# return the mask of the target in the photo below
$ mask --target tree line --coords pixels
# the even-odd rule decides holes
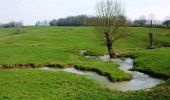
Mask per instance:
[[[95,20],[97,16],[80,15],[79,15],[77,16],[71,16],[64,18],[55,19],[48,21],[47,20],[41,21],[37,21],[35,25],[38,26],[94,26],[94,20]],[[163,21],[160,21],[149,18],[148,19],[144,16],[143,16],[139,17],[140,18],[133,20],[129,19],[125,19],[127,20],[127,26],[140,27],[151,27],[149,26],[156,27],[170,27],[170,18]]]
[[[78,16],[72,16],[65,18],[61,18],[57,20],[53,19],[55,20],[50,21],[50,23],[48,23],[52,26],[87,26],[91,25],[90,22],[91,17],[89,17],[86,15],[80,15]]]
[[[4,24],[0,24],[0,27],[3,28],[15,27],[19,27],[24,25],[23,24],[21,21],[19,22],[12,21]]]
[[[77,16],[70,16],[65,18],[55,19],[49,21],[47,20],[41,21],[37,21],[35,25],[38,26],[94,26],[94,20],[95,20],[97,16],[96,17],[94,16],[83,15],[79,15]],[[142,27],[151,27],[149,26],[158,27],[170,27],[170,17],[168,17],[163,21],[159,21],[152,19],[148,19],[144,16],[142,16],[137,19],[133,20],[129,19],[125,19],[127,20],[127,26]],[[19,26],[23,26],[23,22],[19,21],[21,22],[14,21],[10,21],[10,22],[2,24],[0,22],[0,27],[3,28],[15,27]]]
[[[152,17],[148,18],[148,19],[144,16],[139,17],[138,19],[132,20],[128,19],[128,26],[141,27],[169,27],[170,25],[170,17],[168,17],[163,21],[156,20]]]
[[[93,16],[81,15],[77,15],[79,16],[71,16],[64,18],[54,19],[50,21],[43,20],[45,21],[40,21],[36,22],[36,26],[90,26],[94,24],[92,22],[94,18]]]

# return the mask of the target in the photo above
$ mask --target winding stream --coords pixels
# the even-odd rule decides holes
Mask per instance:
[[[96,80],[98,82],[103,86],[111,90],[125,91],[138,90],[146,89],[154,87],[157,85],[166,82],[163,80],[151,77],[149,75],[136,71],[129,71],[133,66],[133,60],[129,58],[125,59],[126,60],[117,59],[113,59],[111,60],[109,56],[108,55],[104,55],[104,56],[97,57],[93,56],[86,56],[84,57],[91,59],[89,58],[94,58],[99,59],[103,61],[112,61],[117,64],[120,66],[119,68],[124,71],[132,75],[133,75],[133,79],[129,81],[117,82],[111,82],[107,77],[103,76],[100,75],[94,72],[85,71],[81,71],[74,68],[75,67],[71,68],[60,69],[58,68],[51,68],[47,67],[41,68],[42,70],[59,71],[63,71],[76,74],[85,76],[90,79]],[[81,54],[83,54],[87,51],[81,51]]]

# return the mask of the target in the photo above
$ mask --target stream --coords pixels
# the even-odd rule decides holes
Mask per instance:
[[[53,68],[45,67],[41,68],[41,70],[56,71],[62,71],[72,73],[79,75],[81,75],[87,77],[89,79],[95,80],[100,84],[105,87],[111,90],[125,91],[140,90],[145,89],[152,88],[159,84],[164,83],[165,81],[161,79],[154,78],[146,74],[136,71],[130,71],[131,68],[133,68],[133,59],[129,58],[124,59],[126,60],[116,59],[110,59],[109,55],[106,55],[98,57],[92,56],[84,56],[89,59],[92,58],[94,58],[99,59],[103,61],[112,61],[120,66],[119,68],[125,72],[131,74],[133,76],[132,80],[128,81],[116,82],[111,82],[108,78],[108,77],[100,75],[94,72],[86,71],[81,71],[74,68],[75,67],[70,68],[66,68],[62,69],[58,68]],[[81,51],[81,54],[83,54],[87,51]]]

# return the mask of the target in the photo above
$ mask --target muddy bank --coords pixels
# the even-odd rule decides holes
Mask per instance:
[[[47,67],[51,67],[64,68],[64,66],[59,64],[35,64],[32,63],[28,64],[4,64],[0,65],[0,69],[16,69],[29,68],[37,68],[47,66]]]
[[[105,72],[96,68],[94,68],[83,66],[71,64],[62,65],[58,64],[2,64],[4,65],[0,65],[0,69],[18,69],[33,68],[43,68],[45,66],[49,68],[55,68],[53,69],[58,68],[75,68],[77,70],[85,71],[89,71],[94,72],[100,75],[107,77],[108,80],[109,78],[109,81],[114,82],[123,81],[127,81],[132,79],[132,77],[130,78],[116,78],[112,77],[111,73]]]
[[[160,74],[162,73],[157,73],[149,69],[142,69],[132,68],[131,71],[138,71],[149,75],[155,78],[163,79],[164,80],[168,80],[170,77],[168,75]]]
[[[85,71],[95,72],[96,73],[103,76],[107,77],[109,80],[109,81],[114,82],[124,81],[128,81],[132,79],[132,77],[128,78],[113,78],[111,74],[112,73],[105,72],[100,70],[96,68],[92,68],[80,66],[75,65],[74,68],[78,70]]]

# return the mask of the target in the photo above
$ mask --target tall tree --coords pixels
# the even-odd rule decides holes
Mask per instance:
[[[105,41],[110,57],[111,58],[116,58],[117,56],[117,52],[116,54],[115,49],[114,52],[112,47],[114,42],[119,39],[123,36],[123,33],[120,31],[123,29],[121,28],[126,26],[126,19],[124,11],[124,9],[121,4],[121,3],[115,0],[103,0],[99,2],[98,2],[96,6],[96,11],[97,17],[95,19],[94,23],[96,27],[102,34],[100,34]]]

